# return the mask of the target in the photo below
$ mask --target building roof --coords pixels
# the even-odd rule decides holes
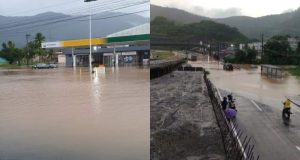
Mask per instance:
[[[264,64],[260,66],[270,68],[277,69],[283,69],[281,67],[273,65],[268,64]]]
[[[124,36],[137,35],[146,34],[150,34],[150,23],[147,23],[137,26],[127,29],[120,31],[106,36],[109,37],[117,37]]]
[[[117,44],[122,44],[126,43],[127,44],[139,41],[149,41],[150,39],[150,23],[146,23],[141,25],[111,34],[105,37],[101,38],[94,38],[91,40],[91,44],[94,45],[100,45],[112,43]],[[57,48],[70,47],[74,47],[89,46],[90,42],[90,39],[77,39],[73,40],[60,41],[52,42],[43,42],[42,44],[42,48]]]

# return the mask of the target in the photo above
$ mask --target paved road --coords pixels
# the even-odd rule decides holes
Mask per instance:
[[[270,106],[262,104],[245,97],[234,95],[238,109],[238,113],[237,120],[238,128],[243,130],[247,135],[252,137],[254,141],[255,145],[255,152],[260,155],[260,160],[300,160],[300,109],[295,107],[292,110],[291,121],[289,126],[284,125],[281,117],[280,100],[277,101],[278,106]],[[219,91],[222,96],[226,95],[226,91]]]

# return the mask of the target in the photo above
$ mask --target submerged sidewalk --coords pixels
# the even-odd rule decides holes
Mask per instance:
[[[208,97],[205,83],[203,79],[203,72],[176,71],[161,77],[151,80],[151,98],[150,102],[151,106],[151,160],[164,160],[168,159],[177,160],[225,160],[225,155],[219,128],[216,121],[212,106]]]

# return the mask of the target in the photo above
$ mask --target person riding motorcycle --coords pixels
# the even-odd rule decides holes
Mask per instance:
[[[291,102],[288,98],[287,100],[283,102],[283,107],[282,116],[287,119],[291,119],[290,118],[291,111],[290,113],[291,106]]]

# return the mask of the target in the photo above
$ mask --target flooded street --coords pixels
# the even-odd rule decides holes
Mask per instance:
[[[107,74],[94,77],[90,76],[87,68],[74,70],[71,68],[62,68],[47,70],[33,70],[29,69],[11,70],[0,70],[0,159],[19,160],[51,160],[55,159],[68,160],[97,160],[101,159],[118,160],[139,160],[149,156],[150,122],[150,86],[149,69],[140,69],[132,67],[128,68],[107,69]]]
[[[220,63],[219,68],[217,62],[212,62],[208,63],[203,61],[199,61],[190,63],[195,66],[204,66],[210,73],[208,76],[219,89],[222,97],[227,95],[229,91],[232,92],[238,112],[235,121],[237,130],[241,130],[246,135],[252,139],[251,144],[255,145],[254,150],[255,154],[260,156],[260,159],[285,160],[299,159],[300,153],[300,108],[293,105],[291,105],[291,112],[292,110],[291,120],[286,124],[282,119],[282,102],[288,97],[299,97],[300,91],[300,79],[294,76],[289,75],[281,79],[272,79],[260,74],[260,67],[255,68],[254,66],[250,67],[243,66],[241,69],[234,69],[234,71],[223,71],[223,67]]]
[[[285,98],[286,96],[291,97],[297,97],[297,95],[300,95],[300,77],[290,76],[290,75],[282,79],[277,79],[277,80],[266,77],[268,76],[261,75],[260,67],[254,68],[248,68],[236,69],[232,72],[223,70],[223,65],[216,62],[211,62],[209,63],[201,61],[191,62],[192,65],[197,66],[202,66],[206,68],[210,73],[209,77],[218,88],[231,92],[236,93],[249,98],[260,102],[266,104],[273,106],[282,107],[281,103]]]

